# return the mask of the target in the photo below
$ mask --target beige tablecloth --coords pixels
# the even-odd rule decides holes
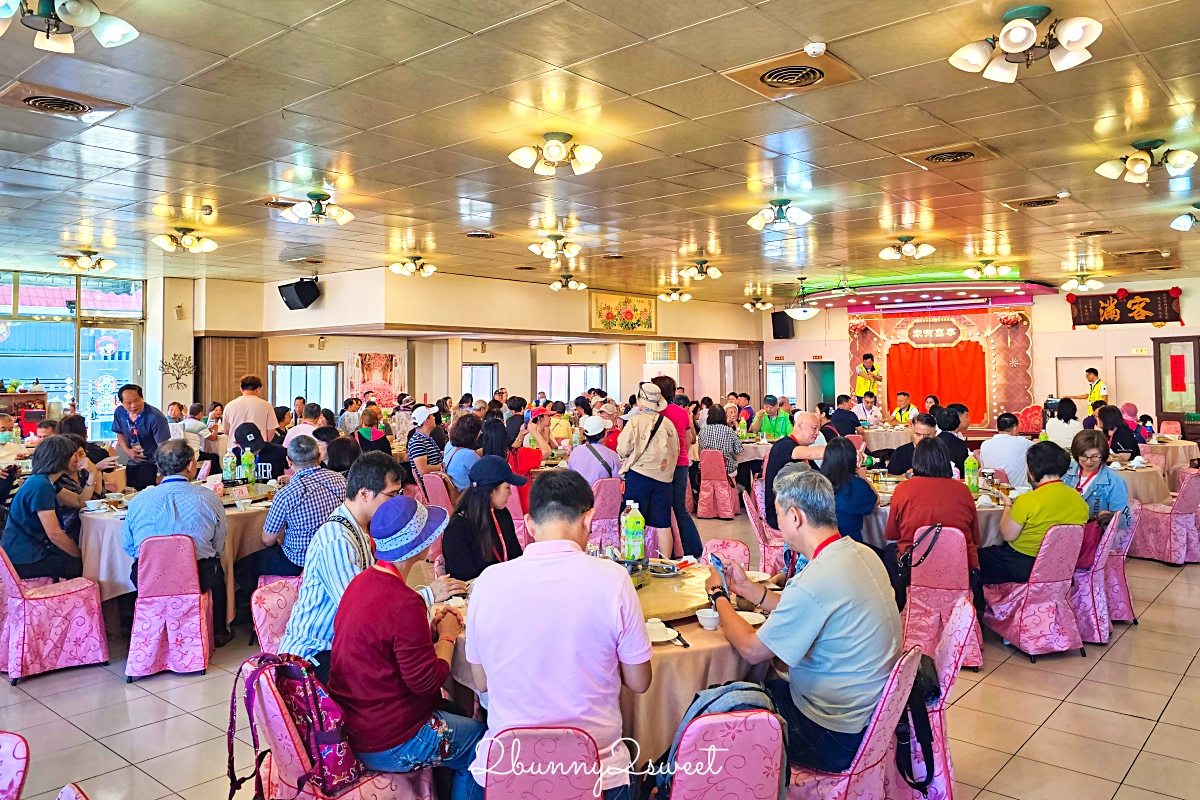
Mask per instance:
[[[1116,472],[1127,485],[1129,499],[1138,500],[1144,503],[1161,503],[1170,504],[1171,500],[1168,484],[1156,467],[1151,466],[1135,470],[1126,468]]]
[[[977,508],[977,513],[980,525],[981,539],[980,547],[987,547],[1002,543],[999,528],[1000,520],[1002,516],[1002,509],[998,507]],[[886,543],[884,535],[890,508],[886,505],[881,505],[868,517],[864,520],[863,535],[863,541],[871,546],[882,549]]]
[[[121,539],[122,520],[110,512],[82,514],[80,541],[83,559],[83,576],[98,583],[102,601],[136,590],[129,578],[133,560],[122,550]],[[263,506],[256,506],[242,512],[232,507],[226,509],[228,528],[225,549],[220,557],[226,580],[228,621],[232,621],[235,610],[233,565],[235,561],[263,548],[262,533],[267,511]]]
[[[1200,446],[1193,442],[1182,440],[1177,440],[1165,444],[1151,443],[1148,446],[1151,453],[1165,456],[1167,465],[1167,485],[1170,491],[1178,491],[1178,471],[1182,468],[1188,467],[1192,459],[1200,458]]]
[[[737,462],[740,463],[755,460],[761,460],[765,461],[771,449],[772,444],[763,444],[755,442],[743,442],[743,452],[737,456]]]
[[[868,449],[873,451],[889,449],[893,450],[912,441],[912,431],[908,427],[900,430],[866,430],[863,435],[865,445]]]

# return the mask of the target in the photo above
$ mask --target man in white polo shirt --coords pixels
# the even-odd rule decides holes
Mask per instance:
[[[1009,484],[1014,487],[1029,488],[1026,460],[1026,455],[1033,442],[1019,433],[1019,420],[1014,414],[1004,413],[997,417],[997,427],[998,433],[981,444],[979,455],[980,466],[989,469],[1002,469],[1008,477]]]

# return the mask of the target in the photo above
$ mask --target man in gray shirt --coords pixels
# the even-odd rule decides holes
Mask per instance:
[[[834,495],[830,482],[818,472],[811,470],[781,474],[775,483],[775,499],[780,531],[789,548],[809,559],[778,595],[749,580],[739,564],[725,564],[729,589],[772,613],[757,632],[738,615],[714,568],[706,585],[729,641],[750,664],[758,664],[777,656],[789,665],[789,681],[772,680],[765,687],[789,726],[788,755],[791,764],[828,772],[844,772],[852,763],[902,647],[902,628],[889,579],[880,559],[868,547],[838,534]]]

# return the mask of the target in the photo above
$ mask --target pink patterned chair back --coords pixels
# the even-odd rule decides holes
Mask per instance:
[[[623,481],[617,477],[598,479],[592,486],[594,497],[594,504],[595,512],[592,520],[618,519],[622,508],[622,489]]]
[[[447,487],[441,473],[430,473],[422,476],[426,494],[428,499],[427,505],[444,508],[449,513],[453,513],[453,507]]]
[[[204,460],[201,464],[197,472],[196,479],[198,481],[203,481],[210,475],[212,467],[212,462],[208,460]]]
[[[1182,431],[1180,422],[1172,420],[1165,420],[1160,422],[1160,432],[1164,434],[1182,435]]]
[[[524,521],[524,512],[521,506],[519,493],[514,486],[510,491],[506,507],[512,518],[516,536],[523,549],[532,539],[526,529]]]
[[[1197,523],[1197,509],[1200,504],[1200,481],[1197,469],[1185,468],[1178,471],[1179,490],[1170,506],[1162,504],[1145,504],[1134,532],[1128,555],[1139,558],[1147,558],[1177,564],[1200,561],[1200,527]]]
[[[1074,525],[1055,525],[1048,530],[1040,548],[1031,572],[1030,583],[1057,583],[1071,580],[1082,543],[1082,526]]]
[[[907,601],[902,615],[905,649],[919,644],[925,653],[932,653],[943,637],[945,628],[958,601],[971,596],[965,535],[960,529],[945,526],[932,546],[932,532],[913,550],[911,578]],[[982,632],[976,625],[969,642],[966,663],[971,666],[982,666]],[[915,534],[921,536],[923,529]]]
[[[1133,603],[1125,572],[1125,561],[1143,512],[1143,504],[1132,499],[1129,503],[1129,524],[1118,530],[1113,540],[1112,548],[1105,566],[1106,601],[1108,605],[1110,621],[1131,621],[1137,618],[1133,609]]]
[[[781,538],[773,539],[768,539],[766,531],[771,530],[759,512],[754,500],[748,493],[742,492],[748,516],[759,547],[760,556],[759,561],[759,571],[774,575],[782,571],[783,567],[783,553],[784,543]]]
[[[0,579],[3,583],[6,597],[9,602],[15,600],[20,601],[23,597],[22,586],[22,582],[15,570],[6,552],[0,547],[0,556],[2,556],[2,565],[0,565]]]
[[[28,743],[24,737],[16,733],[0,732],[0,800],[19,800],[25,781],[28,770],[30,755]]]
[[[943,629],[941,638],[937,644],[933,657],[937,670],[941,693],[939,698],[935,703],[934,710],[944,710],[948,704],[955,680],[965,662],[966,653],[970,645],[970,641],[978,627],[975,609],[969,598],[961,598],[955,604]]]
[[[1129,516],[1129,524],[1119,529],[1113,539],[1110,561],[1117,556],[1124,558],[1127,554],[1133,539],[1133,534],[1142,515],[1143,505],[1140,501],[1131,499],[1128,504]]]
[[[676,771],[671,791],[672,798],[773,798],[777,796],[781,780],[784,744],[782,727],[778,716],[766,710],[706,714],[695,717],[683,732],[676,755]]]
[[[850,434],[845,437],[853,444],[856,450],[861,450],[864,446],[864,440],[861,434]]]
[[[488,800],[528,800],[533,797],[557,800],[593,800],[599,761],[597,744],[588,733],[576,728],[508,728],[495,735],[489,746],[485,792]],[[547,765],[555,765],[557,770],[546,769]]]
[[[782,537],[778,530],[768,525],[765,519],[765,480],[759,476],[752,478],[752,488],[756,505],[759,512],[759,516],[763,523],[763,530],[768,538],[782,542]]]
[[[194,541],[186,535],[168,535],[151,537],[143,541],[139,549],[138,566],[138,597],[158,597],[200,593]]]
[[[276,654],[293,607],[298,597],[301,579],[286,577],[257,588],[251,598],[251,610],[254,629],[259,641],[262,652]]]
[[[695,510],[698,517],[705,519],[719,518],[732,519],[736,516],[738,509],[737,490],[727,473],[725,460],[720,451],[709,449],[700,452],[699,462],[700,466],[700,477],[699,498]],[[693,494],[689,490],[688,497]]]
[[[1113,516],[1098,542],[1093,562],[1090,569],[1075,569],[1069,597],[1081,638],[1085,642],[1104,644],[1108,641],[1111,630],[1111,620],[1108,609],[1106,575],[1108,561],[1116,559],[1110,552],[1124,515],[1118,514]]]
[[[1167,466],[1166,456],[1153,453],[1146,453],[1143,457],[1146,462],[1156,468],[1166,478]]]
[[[997,467],[994,471],[994,477],[997,482],[1007,484],[1011,482],[1005,470]]]
[[[709,539],[704,546],[701,560],[710,563],[708,556],[715,553],[724,563],[739,563],[745,570],[749,570],[750,555],[748,546],[744,542],[728,539]]]
[[[1178,471],[1179,490],[1172,505],[1171,511],[1172,515],[1194,515],[1200,506],[1200,480],[1193,479],[1200,471],[1190,468],[1183,468]]]
[[[86,794],[77,784],[71,783],[65,786],[58,794],[56,800],[89,800]]]
[[[728,480],[724,455],[719,450],[711,449],[700,450],[699,463],[701,480],[718,480],[724,482]]]

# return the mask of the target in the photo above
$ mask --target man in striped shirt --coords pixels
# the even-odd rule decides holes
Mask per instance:
[[[354,577],[374,563],[374,550],[370,532],[371,519],[375,511],[387,500],[401,493],[401,474],[399,466],[389,454],[370,452],[358,457],[347,474],[346,499],[315,532],[308,547],[299,595],[290,615],[279,652],[295,655],[310,661],[318,678],[327,683],[336,611],[346,587]],[[420,592],[428,605],[467,591],[465,583],[443,576]]]

